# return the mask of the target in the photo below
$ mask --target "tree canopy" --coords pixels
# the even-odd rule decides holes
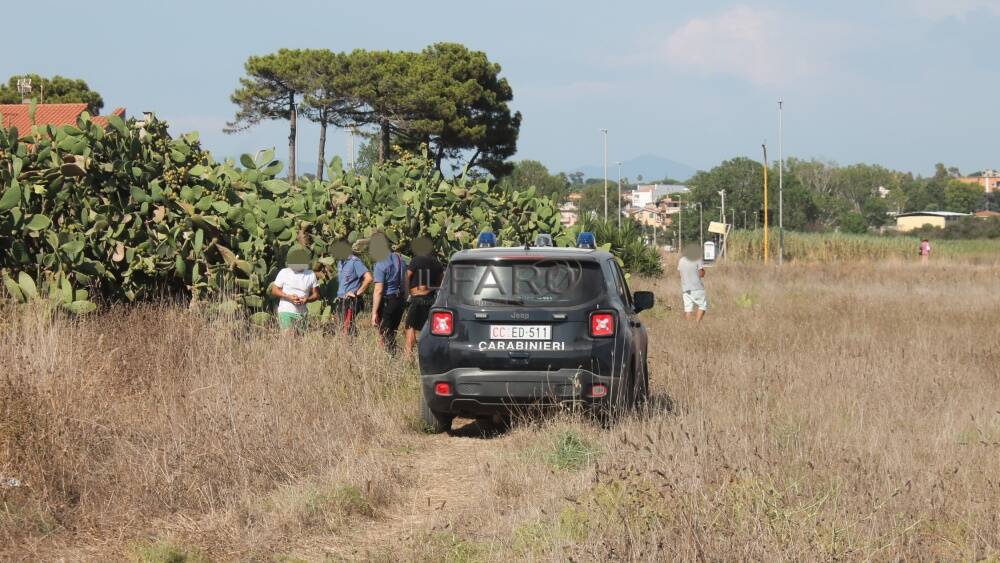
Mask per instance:
[[[267,119],[288,119],[290,123],[289,150],[294,155],[295,118],[298,113],[320,125],[319,176],[325,159],[325,135],[327,126],[374,127],[378,132],[379,160],[389,160],[394,143],[414,153],[425,144],[439,169],[446,160],[458,168],[480,168],[499,178],[513,169],[506,160],[515,153],[521,115],[508,107],[514,93],[506,79],[500,76],[501,67],[489,60],[484,52],[470,50],[458,43],[436,43],[419,52],[355,50],[349,53],[334,53],[328,50],[283,50],[267,55],[250,57],[245,66],[246,74],[231,99],[239,108],[227,131],[240,131]],[[294,156],[289,157],[290,175],[294,176]]]
[[[534,160],[522,160],[512,164],[512,169],[510,173],[501,179],[501,183],[519,189],[535,186],[539,194],[549,196],[560,199],[569,192],[570,182],[565,173],[550,174],[548,169],[541,162]]]
[[[240,87],[231,95],[231,99],[239,108],[233,121],[228,124],[226,132],[232,133],[245,130],[266,120],[288,119],[290,123],[289,142],[289,179],[294,183],[296,174],[296,133],[297,99],[309,89],[310,64],[313,60],[308,53],[302,50],[281,49],[276,53],[260,56],[250,56],[245,64],[246,75],[240,79]]]
[[[17,88],[18,79],[30,78],[32,87],[31,96],[40,102],[49,103],[86,103],[88,112],[96,116],[104,106],[103,99],[99,93],[90,89],[84,80],[68,78],[58,75],[51,78],[43,77],[37,74],[11,76],[6,85],[0,85],[0,103],[17,104],[22,102],[22,97]]]

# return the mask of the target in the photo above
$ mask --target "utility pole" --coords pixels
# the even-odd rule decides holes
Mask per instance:
[[[355,128],[351,126],[350,130],[349,143],[349,150],[350,154],[349,163],[350,170],[354,170],[356,166],[355,159]]]
[[[768,211],[768,189],[767,182],[768,176],[767,153],[766,144],[762,144],[763,154],[764,154],[763,173],[764,180],[763,185],[763,201],[764,237],[763,245],[764,263],[767,264],[769,257],[769,246]]]
[[[603,132],[603,156],[604,178],[604,221],[607,222],[608,202],[608,174],[607,151],[607,141],[608,129],[605,128],[600,130]]]
[[[782,117],[783,101],[779,99],[778,104],[779,126],[779,265],[783,264],[784,247],[783,242],[783,128]]]
[[[617,162],[618,172],[618,206],[617,225],[620,232],[621,227],[622,209],[621,210],[622,195],[621,191],[622,185],[622,162]]]
[[[722,190],[718,192],[721,197],[721,221],[725,227],[725,190]],[[726,252],[727,246],[727,242],[729,229],[725,228],[725,234],[722,235],[723,239],[722,251],[721,255],[727,258]]]
[[[704,247],[703,221],[703,206],[701,201],[698,202],[699,210],[699,225],[700,243],[702,250]]]
[[[678,252],[683,252],[683,202],[679,195],[678,197],[678,209],[679,207],[678,216]]]

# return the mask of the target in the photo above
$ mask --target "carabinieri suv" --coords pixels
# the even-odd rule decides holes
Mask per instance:
[[[654,296],[649,292],[630,292],[624,273],[611,253],[593,249],[544,247],[492,248],[459,251],[452,257],[429,318],[419,339],[419,359],[423,396],[421,407],[424,423],[434,432],[448,432],[455,416],[480,419],[506,416],[521,409],[578,402],[602,414],[644,402],[648,391],[647,333],[637,313],[653,306]]]

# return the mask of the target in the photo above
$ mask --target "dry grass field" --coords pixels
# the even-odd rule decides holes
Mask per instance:
[[[733,264],[711,268],[706,279],[713,309],[700,327],[681,320],[676,274],[633,284],[658,292],[658,308],[643,314],[649,327],[652,403],[607,431],[572,413],[516,423],[509,432],[460,422],[454,436],[424,435],[416,418],[417,383],[414,367],[390,360],[372,346],[314,334],[288,341],[230,319],[208,319],[172,306],[125,309],[78,321],[51,319],[39,308],[0,309],[0,561],[423,561],[906,560],[1000,560],[1000,268],[995,264],[938,261],[925,268],[911,262],[787,265],[782,269]]]

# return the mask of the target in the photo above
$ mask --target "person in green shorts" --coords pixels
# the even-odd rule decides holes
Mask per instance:
[[[279,301],[276,312],[281,330],[286,335],[294,331],[303,332],[307,325],[307,303],[320,299],[317,276],[309,267],[311,258],[307,250],[297,247],[289,250],[286,261],[286,267],[279,272],[273,284],[272,293]]]

